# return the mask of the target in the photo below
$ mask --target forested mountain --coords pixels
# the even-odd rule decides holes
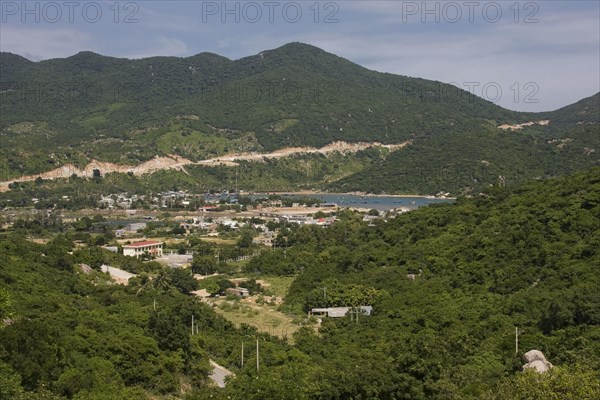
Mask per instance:
[[[451,85],[415,78],[371,71],[349,61],[309,45],[293,43],[235,61],[208,52],[185,58],[157,57],[136,60],[118,59],[84,51],[69,58],[32,62],[11,53],[0,53],[1,94],[0,111],[0,167],[4,181],[20,176],[49,170],[68,163],[82,166],[92,159],[134,165],[159,155],[177,154],[195,161],[228,153],[253,151],[264,152],[290,146],[322,146],[336,141],[396,144],[410,141],[410,145],[398,151],[378,156],[327,180],[317,175],[301,185],[326,189],[432,193],[441,189],[458,193],[482,188],[497,181],[500,175],[509,183],[560,174],[598,164],[600,107],[598,95],[556,111],[547,113],[521,113],[508,110]],[[517,124],[548,119],[549,125],[531,125],[517,131],[498,129],[503,124]],[[356,156],[348,155],[349,163],[356,163]]]
[[[218,399],[528,399],[594,400],[600,395],[600,169],[511,188],[495,187],[472,199],[460,198],[455,204],[432,206],[367,225],[360,214],[341,212],[339,221],[328,228],[289,225],[276,240],[276,249],[264,252],[247,263],[247,272],[295,276],[284,306],[302,313],[315,306],[373,305],[373,315],[323,320],[318,332],[308,328],[296,332],[293,346],[247,327],[236,329],[208,308],[186,297],[186,278],[180,269],[159,272],[154,279],[134,278],[127,287],[109,284],[101,272],[82,273],[77,264],[84,262],[98,269],[100,248],[77,249],[66,234],[58,234],[46,245],[34,244],[18,233],[3,232],[0,255],[0,395],[18,399],[119,399],[172,394],[189,400]],[[520,355],[533,348],[543,351],[555,367],[547,374],[521,373]],[[225,389],[206,387],[209,356],[237,372]],[[253,343],[258,338],[262,344],[260,373],[255,371],[252,351],[242,369],[239,364],[240,342]],[[192,337],[188,328],[193,313],[203,329]],[[515,355],[515,326],[521,330],[519,349]],[[134,261],[115,255],[114,266]]]

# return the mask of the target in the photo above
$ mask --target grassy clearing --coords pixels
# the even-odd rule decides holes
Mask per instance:
[[[287,337],[290,342],[292,341],[291,335],[301,327],[297,318],[283,313],[278,310],[274,298],[284,298],[294,278],[290,277],[268,276],[262,276],[258,279],[270,285],[265,288],[265,295],[255,296],[241,300],[229,300],[222,298],[214,302],[217,304],[216,311],[235,324],[239,327],[243,323],[256,327],[259,331],[283,338]]]
[[[235,244],[236,242],[236,240],[232,239],[224,239],[216,237],[202,236],[199,238],[202,239],[204,241],[210,242],[218,244]]]
[[[273,295],[284,298],[286,296],[289,289],[294,279],[294,277],[269,276],[256,278],[260,280],[267,282],[266,283],[271,285],[264,288],[266,292]]]
[[[286,338],[292,343],[292,334],[301,327],[289,316],[278,311],[274,305],[264,304],[264,305],[234,300],[221,299],[214,302],[218,306],[214,309],[238,327],[243,323],[247,324],[256,328],[261,332],[267,333],[282,338]]]

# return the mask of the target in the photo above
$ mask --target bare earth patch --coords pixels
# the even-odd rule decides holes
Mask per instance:
[[[234,166],[238,165],[237,161],[250,161],[261,162],[266,158],[270,159],[287,157],[298,154],[325,154],[333,152],[353,153],[373,147],[380,147],[395,151],[413,143],[409,141],[398,144],[385,145],[377,142],[371,143],[364,142],[350,143],[339,141],[320,148],[306,147],[295,147],[285,148],[269,153],[237,153],[195,162],[177,155],[171,155],[163,157],[158,157],[135,166],[131,166],[93,160],[82,169],[76,167],[72,164],[67,164],[53,170],[37,174],[24,176],[0,183],[0,192],[9,190],[8,185],[13,182],[19,182],[32,181],[39,177],[46,180],[70,178],[73,174],[83,177],[92,177],[95,169],[100,170],[103,175],[111,172],[124,173],[132,173],[137,176],[164,170],[173,169],[183,171],[186,165],[192,165],[213,166],[217,165]]]
[[[542,120],[538,121],[530,121],[525,123],[513,125],[507,124],[502,125],[498,126],[498,129],[516,131],[514,130],[519,130],[523,128],[523,127],[537,125],[544,126],[549,125],[550,121],[551,120]]]

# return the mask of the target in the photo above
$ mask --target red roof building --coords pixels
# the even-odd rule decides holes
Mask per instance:
[[[123,246],[123,254],[127,256],[133,256],[137,258],[142,255],[148,254],[154,257],[161,257],[163,254],[162,247],[163,243],[155,241],[142,241]]]

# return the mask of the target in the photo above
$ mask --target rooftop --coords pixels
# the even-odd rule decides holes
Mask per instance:
[[[141,241],[139,242],[134,243],[127,245],[122,246],[125,247],[143,247],[153,245],[161,245],[162,243],[163,242],[153,241]]]

